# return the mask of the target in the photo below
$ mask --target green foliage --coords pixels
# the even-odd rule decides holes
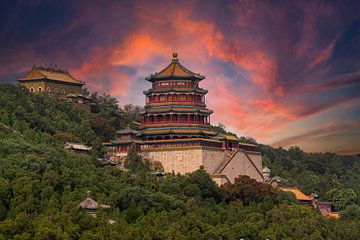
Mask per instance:
[[[137,154],[136,145],[134,144],[132,144],[129,149],[127,156],[124,163],[124,167],[128,169],[133,172],[137,172],[150,169],[149,168],[149,167],[138,153]]]
[[[326,194],[326,196],[333,204],[338,210],[342,210],[346,208],[344,207],[351,205],[355,203],[357,197],[355,193],[352,189],[348,188],[345,188],[341,189],[333,189],[329,190]]]
[[[92,103],[92,112],[97,114],[108,121],[108,123],[116,129],[120,129],[120,125],[119,118],[121,117],[121,113],[120,108],[119,108],[117,99],[108,95],[105,94],[101,96],[100,97],[96,91],[95,93],[91,94],[90,99]]]
[[[109,116],[116,116],[117,103],[107,97],[101,100],[108,110],[92,114],[110,121],[105,123],[102,119],[95,119],[95,123],[91,123],[92,115],[67,103],[42,94],[29,94],[9,85],[0,85],[0,115],[5,125],[0,124],[0,239],[242,239],[360,239],[359,207],[355,204],[344,209],[341,220],[325,219],[310,207],[292,204],[291,196],[278,194],[270,188],[246,178],[240,178],[235,184],[222,187],[221,192],[207,173],[202,169],[186,175],[167,174],[162,178],[157,178],[148,171],[148,167],[136,153],[134,146],[129,153],[129,164],[134,171],[122,171],[114,167],[103,167],[98,161],[96,155],[79,155],[63,149],[63,141],[82,141],[98,148],[107,131],[103,132],[100,126],[108,124],[115,128],[114,124]],[[334,155],[324,167],[314,160],[309,166],[303,163],[305,154],[298,150],[276,150],[268,149],[266,155],[272,169],[293,182],[308,183],[297,176],[291,177],[292,171],[315,182],[305,186],[324,188],[325,193],[332,189],[343,189],[352,188],[358,196],[354,186],[358,183],[356,175],[343,166],[343,160]],[[98,202],[111,205],[111,209],[98,211],[96,218],[78,209],[79,202],[83,200],[88,189]],[[323,175],[336,176],[328,185],[316,177],[315,170],[323,172]],[[278,164],[279,159],[283,160],[287,159],[294,169]],[[345,184],[341,171],[351,174],[347,178],[351,183]],[[344,161],[356,170],[358,164],[348,159]],[[109,224],[108,219],[116,220],[115,224]],[[335,169],[331,164],[336,164],[340,170]]]
[[[303,191],[308,194],[314,192],[318,194],[321,200],[326,201],[334,201],[335,205],[341,210],[349,204],[360,203],[360,175],[358,174],[360,170],[360,161],[355,157],[350,157],[340,156],[334,153],[306,153],[297,147],[291,147],[287,150],[281,148],[275,149],[264,145],[260,145],[260,149],[263,155],[263,164],[271,169],[271,176],[278,175],[286,180],[281,183],[290,186],[297,186]]]
[[[220,194],[219,189],[216,184],[206,172],[202,167],[198,170],[188,174],[188,183],[185,190],[188,192],[188,196],[199,196],[203,199],[206,199],[211,198],[217,201],[221,200],[220,199]]]
[[[360,221],[360,206],[358,205],[351,205],[346,208],[346,209],[341,212],[341,219],[344,220],[351,220]]]
[[[128,127],[132,129],[138,129],[139,125],[136,123],[140,123],[141,121],[141,112],[145,111],[144,110],[143,107],[137,106],[135,106],[131,104],[128,104],[124,106],[122,112],[122,119],[120,125],[121,128],[126,128]]]
[[[234,184],[228,183],[222,185],[220,189],[222,197],[226,202],[240,201],[247,206],[251,202],[255,202],[257,203],[265,201],[267,199],[273,202],[276,202],[277,196],[276,192],[270,185],[257,182],[257,181],[247,176],[240,176],[236,178]]]

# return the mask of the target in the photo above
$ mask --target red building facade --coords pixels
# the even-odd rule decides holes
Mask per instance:
[[[194,73],[183,66],[179,61],[175,52],[171,63],[161,71],[146,78],[146,80],[152,83],[152,88],[144,92],[146,99],[145,111],[143,115],[143,124],[140,129],[142,138],[146,141],[178,139],[201,138],[209,138],[217,134],[211,130],[210,116],[213,111],[207,109],[205,102],[205,96],[208,91],[199,87],[199,82],[205,78],[204,76]]]
[[[200,74],[191,71],[183,66],[179,61],[177,54],[173,52],[172,61],[163,70],[144,78],[152,84],[151,88],[144,92],[146,101],[145,110],[142,115],[142,123],[138,130],[126,129],[117,132],[118,137],[114,141],[104,144],[113,155],[121,156],[125,156],[131,144],[135,143],[139,152],[154,149],[166,149],[183,147],[206,147],[230,150],[241,148],[251,151],[255,151],[255,145],[247,144],[241,144],[235,135],[227,134],[220,134],[212,130],[212,127],[210,122],[213,111],[207,108],[206,103],[206,95],[208,91],[200,87],[199,83],[206,78]]]

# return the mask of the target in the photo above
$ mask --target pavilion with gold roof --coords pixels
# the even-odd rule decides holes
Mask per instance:
[[[89,98],[83,95],[83,87],[85,84],[84,82],[77,79],[70,74],[68,70],[64,70],[51,64],[48,66],[40,66],[34,65],[30,71],[24,76],[17,78],[18,84],[23,90],[28,91],[34,93],[45,93],[51,95],[56,96],[63,100],[70,102],[86,111],[91,112],[91,107],[89,102]]]
[[[31,92],[44,92],[61,96],[77,95],[82,93],[82,88],[85,83],[81,81],[76,79],[66,70],[61,69],[55,66],[38,66],[34,65],[30,72],[29,72],[24,76],[18,78],[19,86]]]
[[[205,95],[209,92],[198,85],[205,77],[186,68],[179,61],[178,56],[174,52],[171,63],[161,71],[144,78],[152,84],[151,88],[144,92],[146,99],[145,110],[142,114],[142,123],[138,130],[127,129],[116,132],[118,137],[112,142],[104,143],[111,157],[120,159],[126,157],[130,144],[135,144],[139,153],[150,160],[160,162],[166,172],[187,173],[195,170],[202,166],[208,171],[219,184],[232,181],[239,175],[247,175],[259,181],[263,181],[262,171],[262,158],[255,145],[241,143],[235,135],[227,134],[220,134],[214,131],[210,123],[210,115],[214,112],[206,107]]]

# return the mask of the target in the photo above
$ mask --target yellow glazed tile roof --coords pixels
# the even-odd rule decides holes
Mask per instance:
[[[197,74],[184,67],[178,60],[177,53],[173,53],[173,56],[172,61],[169,65],[159,72],[154,74],[147,78],[146,77],[147,80],[160,79],[167,79],[165,78],[171,79],[175,77],[178,77],[186,79],[186,78],[191,79],[195,79],[193,78],[200,80],[204,79],[205,77],[199,74]]]
[[[279,187],[280,190],[288,192],[292,192],[295,196],[297,200],[304,201],[310,201],[314,200],[314,198],[313,196],[309,196],[305,194],[299,189],[296,187]]]
[[[19,81],[28,80],[33,80],[48,79],[58,81],[66,82],[70,83],[83,84],[82,82],[76,79],[70,75],[70,73],[63,71],[55,71],[33,68],[30,72],[23,77],[18,78]]]
[[[332,218],[339,219],[340,217],[340,213],[338,212],[330,212],[326,214],[325,217],[328,218]]]
[[[225,138],[229,140],[238,141],[240,140],[236,137],[232,135],[224,135]]]

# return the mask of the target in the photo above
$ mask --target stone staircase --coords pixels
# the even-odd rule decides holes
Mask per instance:
[[[237,153],[239,150],[240,149],[235,149],[235,150],[228,152],[227,155],[224,160],[220,162],[218,166],[216,168],[213,174],[220,174],[221,172],[225,167],[233,158]]]

